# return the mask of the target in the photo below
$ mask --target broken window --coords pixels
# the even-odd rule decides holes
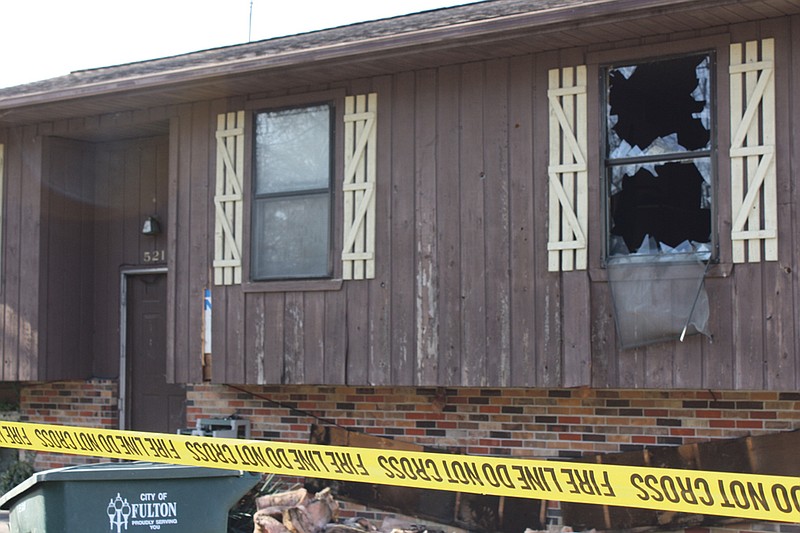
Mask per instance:
[[[606,263],[614,303],[619,343],[624,348],[684,337],[693,333],[707,333],[709,301],[702,285],[707,266],[714,248],[712,158],[713,141],[711,55],[704,54],[610,67],[605,71],[607,108],[605,135],[606,205],[607,224]]]
[[[607,78],[606,165],[608,196],[608,257],[632,254],[661,254],[676,251],[698,251],[708,256],[712,248],[712,184],[711,55],[706,54],[607,68]]]

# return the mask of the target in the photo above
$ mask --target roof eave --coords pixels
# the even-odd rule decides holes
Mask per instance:
[[[562,25],[588,24],[610,16],[626,18],[661,8],[676,10],[688,6],[727,4],[734,0],[714,0],[701,2],[697,0],[593,0],[576,7],[560,8],[461,23],[443,27],[415,30],[394,35],[377,37],[351,42],[330,44],[258,57],[243,58],[194,67],[189,67],[148,74],[143,74],[45,91],[21,94],[0,99],[0,111],[55,102],[179,85],[224,76],[247,74],[253,72],[299,65],[308,66],[318,62],[349,59],[383,53],[399,52],[405,49],[428,47],[458,41],[471,41],[488,38],[495,35],[499,38],[511,31],[556,28]]]

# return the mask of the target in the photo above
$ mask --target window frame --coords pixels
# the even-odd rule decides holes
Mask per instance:
[[[594,221],[589,228],[588,242],[590,247],[599,246],[589,257],[590,278],[596,281],[603,281],[607,279],[606,267],[608,258],[607,197],[605,166],[606,134],[606,108],[607,98],[605,93],[604,70],[605,66],[642,63],[647,61],[702,54],[712,54],[714,64],[711,69],[712,83],[712,134],[711,143],[712,191],[712,248],[707,277],[727,277],[732,270],[731,255],[730,230],[731,211],[730,202],[726,201],[730,194],[730,180],[725,177],[730,175],[730,159],[727,148],[730,144],[730,125],[725,120],[729,106],[729,80],[728,75],[730,35],[721,34],[716,36],[694,38],[666,43],[657,43],[634,47],[619,48],[589,52],[585,57],[588,73],[587,93],[590,97],[587,115],[590,126],[588,130],[588,155],[589,175],[598,177],[589,181],[590,220]]]
[[[262,98],[249,101],[246,106],[246,115],[248,123],[245,128],[245,182],[242,187],[245,192],[244,204],[245,222],[243,231],[242,258],[243,278],[242,287],[244,292],[270,292],[338,290],[342,287],[341,270],[341,181],[343,172],[342,153],[342,129],[345,90],[331,90],[305,94],[271,98]],[[329,188],[330,201],[329,222],[329,248],[328,252],[329,274],[323,277],[308,277],[298,278],[280,277],[265,279],[252,279],[253,240],[256,194],[255,195],[256,117],[259,113],[286,109],[312,107],[316,105],[329,105],[331,110],[330,159],[331,166]]]
[[[611,237],[611,196],[610,192],[612,168],[616,166],[651,163],[684,162],[700,159],[708,159],[710,164],[711,196],[710,215],[710,235],[709,246],[711,250],[708,261],[717,262],[719,258],[719,243],[717,213],[720,200],[718,196],[718,187],[719,177],[716,164],[719,148],[717,138],[719,106],[717,96],[718,91],[717,56],[715,48],[691,52],[663,55],[604,63],[599,67],[601,104],[600,117],[602,125],[600,141],[600,169],[602,182],[601,215],[603,219],[603,246],[602,250],[604,264],[611,258],[624,256],[612,256],[609,252]],[[709,147],[706,149],[682,152],[672,152],[664,154],[613,159],[608,155],[609,81],[609,74],[613,69],[628,66],[637,66],[690,57],[706,56],[709,61],[710,95],[710,132]],[[653,257],[659,257],[665,254],[654,254]]]

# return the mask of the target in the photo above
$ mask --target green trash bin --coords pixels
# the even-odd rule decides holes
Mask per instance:
[[[75,466],[38,472],[0,498],[0,510],[10,510],[9,522],[12,533],[143,533],[148,531],[207,533],[224,533],[227,529],[227,517],[230,508],[260,480],[259,475],[242,471],[141,462],[122,462]]]

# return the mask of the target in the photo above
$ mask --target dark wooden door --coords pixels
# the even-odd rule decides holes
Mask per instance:
[[[166,274],[161,274],[127,275],[127,331],[126,336],[127,378],[127,428],[134,430],[173,433],[185,424],[185,390],[183,385],[169,384],[166,380]]]

